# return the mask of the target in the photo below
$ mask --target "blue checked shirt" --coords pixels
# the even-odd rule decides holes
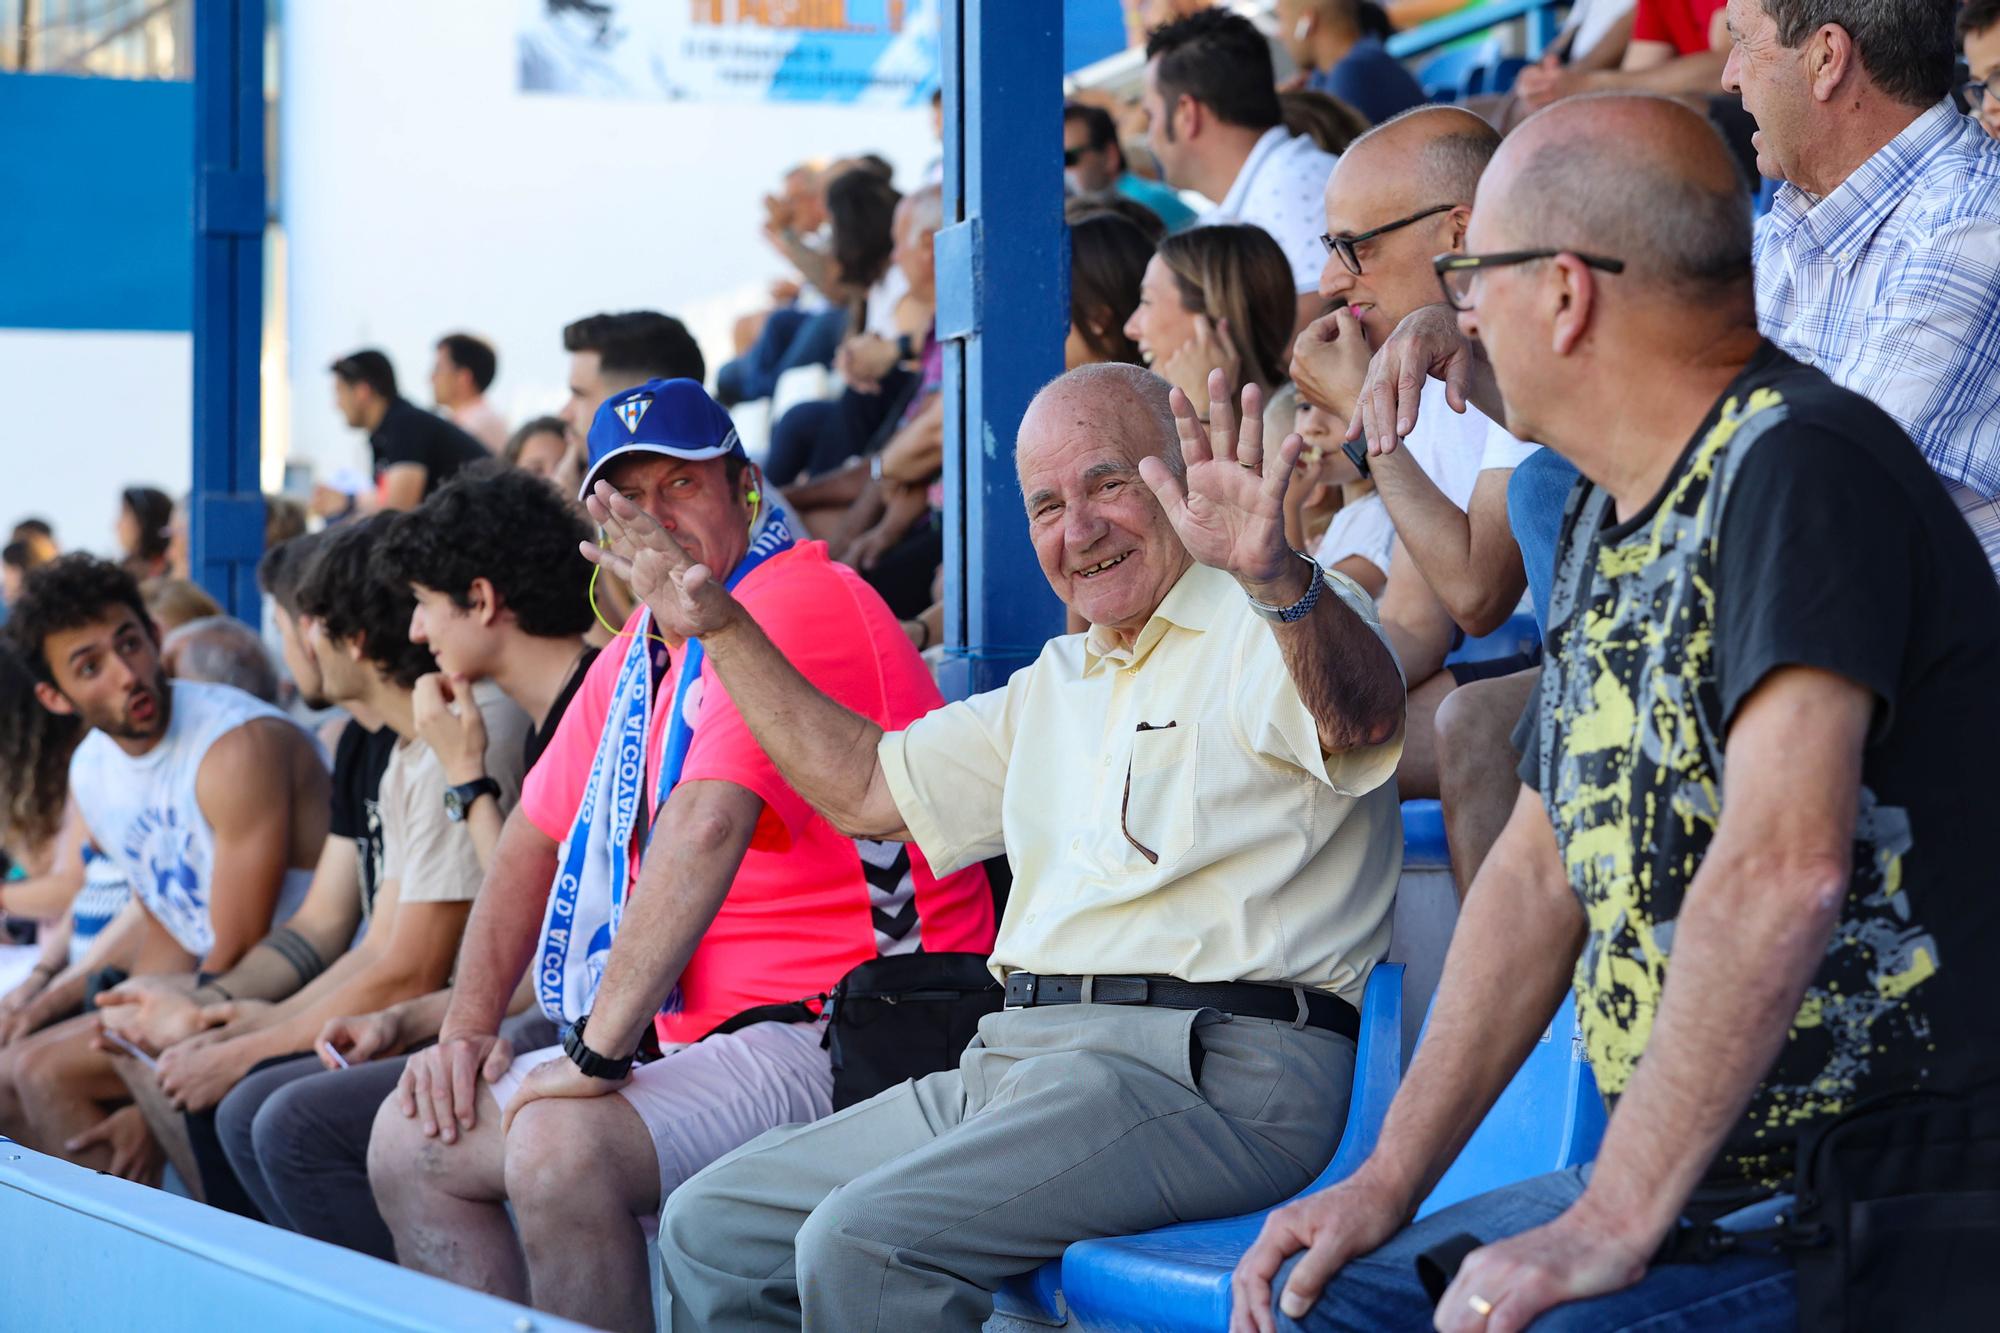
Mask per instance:
[[[2000,146],[1947,99],[1928,110],[1825,197],[1818,200],[1790,182],[1780,187],[1770,213],[1758,223],[1754,250],[1759,327],[1772,342],[1881,406],[1903,426],[1950,488],[2000,569]]]

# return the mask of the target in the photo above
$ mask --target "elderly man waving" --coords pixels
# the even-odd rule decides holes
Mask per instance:
[[[721,586],[620,498],[600,489],[592,505],[621,553],[602,556],[676,633],[699,639],[747,724],[792,785],[842,830],[916,842],[939,868],[1007,851],[1017,880],[993,955],[1010,1007],[987,1019],[957,1069],[905,1085],[816,1124],[768,1133],[686,1183],[663,1214],[660,1236],[674,1328],[978,1329],[996,1286],[1084,1239],[1263,1206],[1303,1186],[1326,1162],[1350,1092],[1357,998],[1386,945],[1401,846],[1393,772],[1400,750],[1403,687],[1364,593],[1286,548],[1280,505],[1302,442],[1294,435],[1266,459],[1256,389],[1245,389],[1240,435],[1219,373],[1206,434],[1185,399],[1139,368],[1097,365],[1064,375],[1037,396],[1021,426],[1017,457],[1034,544],[1051,586],[1094,627],[1053,642],[1003,689],[952,705],[890,735],[820,695],[785,662]]]

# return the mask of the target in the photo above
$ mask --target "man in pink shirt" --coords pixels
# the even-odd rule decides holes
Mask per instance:
[[[981,870],[934,879],[914,848],[844,838],[778,775],[693,643],[663,638],[642,608],[590,672],[525,786],[473,915],[437,1047],[415,1056],[375,1122],[369,1174],[402,1263],[603,1328],[653,1327],[643,1223],[687,1176],[767,1129],[829,1114],[832,1076],[820,1022],[762,1021],[701,1040],[732,1015],[825,992],[851,967],[888,953],[990,950],[994,928],[991,892]],[[585,491],[603,479],[665,526],[692,556],[717,570],[802,676],[885,726],[902,726],[943,703],[921,662],[883,601],[818,542],[795,543],[723,411],[691,380],[654,380],[608,399],[591,426]],[[515,1056],[496,1032],[518,982],[565,1031],[562,1046]],[[650,1036],[666,1054],[634,1066]]]

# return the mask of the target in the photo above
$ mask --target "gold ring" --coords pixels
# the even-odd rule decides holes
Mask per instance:
[[[1248,470],[1257,470],[1261,467],[1259,462],[1252,462],[1239,459],[1238,461],[1240,466]]]
[[[1494,1307],[1493,1303],[1476,1294],[1468,1297],[1468,1305],[1474,1312],[1483,1318],[1489,1317],[1493,1311]]]

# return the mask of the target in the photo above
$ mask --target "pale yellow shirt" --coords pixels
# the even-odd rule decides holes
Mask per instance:
[[[1368,972],[1386,950],[1402,852],[1400,809],[1393,777],[1403,739],[1327,757],[1268,623],[1256,617],[1235,580],[1198,564],[1177,583],[1128,650],[1102,629],[1055,639],[1004,688],[949,705],[882,739],[879,758],[899,812],[936,874],[1006,852],[1015,881],[991,959],[995,973],[1170,975],[1193,983],[1244,980],[1301,984],[1331,990],[1358,1004]],[[1380,633],[1370,598],[1344,577],[1327,574],[1329,589]]]

